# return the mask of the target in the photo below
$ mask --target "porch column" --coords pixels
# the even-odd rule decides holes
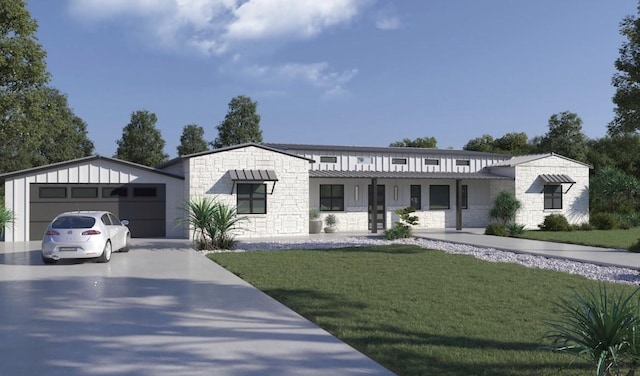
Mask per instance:
[[[462,198],[461,179],[456,179],[456,230],[460,231],[461,230],[462,230]]]
[[[372,197],[369,197],[369,201],[371,202],[372,207],[372,211],[371,216],[372,214],[371,224],[372,228],[371,229],[372,233],[377,233],[377,197],[378,193],[377,184],[377,178],[372,178],[371,182],[372,186]]]

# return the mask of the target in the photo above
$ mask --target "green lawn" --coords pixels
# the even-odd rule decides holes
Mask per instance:
[[[530,239],[552,241],[577,244],[597,246],[613,248],[620,248],[627,249],[633,244],[637,242],[640,238],[640,226],[626,230],[604,230],[582,231],[557,232],[547,231],[526,231],[521,237]]]
[[[503,263],[491,263],[468,256],[447,254],[441,251],[425,250],[415,246],[391,245],[382,247],[323,250],[300,250],[210,254],[210,258],[364,353],[399,375],[576,375],[593,374],[589,365],[569,355],[553,353],[542,348],[542,337],[546,330],[543,320],[553,318],[557,311],[552,303],[576,288],[581,290],[599,283],[579,276]],[[610,284],[613,289],[632,292],[632,286]]]

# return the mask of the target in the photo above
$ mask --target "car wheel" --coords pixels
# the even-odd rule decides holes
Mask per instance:
[[[125,238],[125,242],[124,247],[119,251],[122,252],[129,252],[130,234],[128,233]]]
[[[50,264],[54,264],[58,261],[56,260],[42,256],[42,259],[43,263],[48,265]]]
[[[110,241],[107,241],[103,250],[102,255],[96,260],[100,263],[106,263],[110,261],[112,252],[112,246]]]

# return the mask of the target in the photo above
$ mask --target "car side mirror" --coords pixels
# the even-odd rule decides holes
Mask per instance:
[[[129,221],[127,220],[121,220],[121,224],[124,226],[128,226],[129,225]]]

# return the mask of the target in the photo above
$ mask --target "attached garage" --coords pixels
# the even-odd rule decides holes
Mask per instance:
[[[176,225],[184,214],[182,209],[184,198],[184,177],[164,171],[116,159],[99,156],[93,156],[6,174],[0,176],[0,181],[4,181],[5,191],[5,206],[14,212],[16,219],[13,228],[7,228],[4,241],[20,241],[41,240],[46,226],[57,214],[67,211],[86,210],[109,210],[120,218],[129,220],[132,236],[140,238],[165,237],[184,238],[188,231],[181,225]]]
[[[30,240],[41,240],[47,225],[57,214],[67,211],[86,210],[103,210],[110,211],[120,218],[128,220],[132,236],[139,238],[166,237],[165,225],[166,219],[166,189],[164,184],[43,184],[31,183],[30,188]]]

